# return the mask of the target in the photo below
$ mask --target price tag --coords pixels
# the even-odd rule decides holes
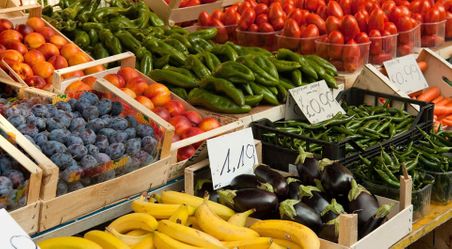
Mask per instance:
[[[285,119],[299,118],[303,114],[308,120],[312,124],[318,123],[331,118],[339,112],[345,114],[344,110],[336,100],[331,89],[329,89],[325,81],[323,80],[311,84],[295,88],[289,90],[289,97],[286,103],[286,108]]]
[[[2,224],[0,230],[0,244],[2,249],[39,249],[35,244],[30,237],[15,221],[8,213],[5,209],[0,209],[0,224]]]
[[[253,174],[254,165],[258,164],[258,160],[253,136],[251,128],[247,128],[242,130],[207,140],[207,146],[213,184],[214,190],[224,187],[230,184],[230,183],[235,176],[242,174]]]
[[[392,82],[398,86],[400,90],[407,94],[410,94],[426,88],[429,86],[417,63],[413,55],[408,55],[387,61],[383,63],[389,78]]]

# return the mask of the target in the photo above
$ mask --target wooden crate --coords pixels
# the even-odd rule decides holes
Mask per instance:
[[[379,196],[377,198],[380,204],[393,204],[394,206],[391,212],[388,216],[389,220],[363,238],[358,241],[358,220],[357,214],[342,214],[339,219],[339,241],[336,243],[322,239],[320,239],[320,248],[325,249],[386,249],[393,245],[402,238],[411,232],[412,228],[412,223],[413,207],[411,204],[411,197],[412,181],[410,176],[405,178],[402,176],[400,180],[401,185],[400,192],[400,202]],[[193,194],[196,175],[198,172],[200,177],[206,177],[206,174],[200,170],[209,166],[209,161],[205,160],[196,164],[190,166],[185,169],[184,179],[185,185],[185,192]],[[246,225],[250,225],[258,220],[250,218]],[[283,171],[285,176],[289,175]]]
[[[26,23],[29,17],[42,17],[42,6],[38,4],[32,4],[34,5],[29,5],[9,8],[5,9],[0,9],[0,15],[8,15],[16,13],[22,13],[22,14],[12,18],[8,18],[14,25]],[[1,65],[5,68],[5,72],[0,72],[0,77],[4,77],[4,75],[9,73],[14,80],[26,86],[27,86],[24,80],[20,78],[20,77],[8,64],[3,61],[0,61],[0,65]],[[55,33],[61,36],[70,43],[73,43],[73,42],[62,33],[54,27],[44,19],[42,19],[46,25],[52,29]],[[83,50],[74,43],[79,49],[81,51],[92,60],[93,59],[90,55],[86,54]],[[29,11],[28,15],[23,14],[23,11]]]
[[[0,1],[0,9],[3,9],[15,7],[19,6],[19,4],[17,4],[17,1],[9,0],[4,0]],[[25,15],[25,13],[21,12],[12,12],[14,13],[10,13],[0,14],[0,18],[11,18]]]
[[[432,48],[433,52],[434,51],[442,57],[442,58],[447,59],[451,57],[452,57],[452,41],[446,41],[446,42],[439,46],[435,48]]]
[[[180,148],[203,141],[207,139],[239,129],[243,128],[243,123],[236,118],[207,111],[197,109],[173,93],[172,98],[181,102],[184,106],[186,110],[193,110],[199,112],[203,118],[208,117],[214,117],[219,120],[221,126],[217,128],[192,137],[177,141],[171,144],[171,164],[182,164],[177,162],[177,152]],[[64,93],[65,89],[73,82],[90,76],[98,77],[98,81],[102,81],[105,85],[109,85],[111,89],[115,89],[120,92],[123,92],[102,78],[107,74],[119,72],[120,67],[109,69],[102,72],[78,78],[74,78],[64,81],[62,77],[64,74],[78,70],[82,70],[94,66],[117,61],[121,61],[121,67],[128,66],[135,68],[135,56],[130,52],[119,54],[98,60],[55,71],[53,80],[54,86],[54,91],[60,93]],[[147,110],[147,112],[152,113],[159,122],[171,127],[171,125],[162,119],[126,94],[122,94],[122,98],[126,99],[135,105]],[[144,79],[150,84],[156,82],[139,72]]]
[[[9,213],[14,219],[22,228],[26,232],[30,235],[37,233],[39,228],[39,222],[41,207],[41,202],[39,201],[34,203],[28,204],[28,205],[13,211]]]
[[[143,0],[150,8],[153,11],[162,19],[166,22],[165,23],[171,26],[177,23],[188,21],[197,20],[200,13],[204,11],[211,13],[217,9],[222,9],[223,5],[223,0],[218,0],[212,3],[203,4],[195,6],[180,8],[179,7],[181,0],[171,0],[169,5],[163,0]],[[228,0],[227,3],[233,2],[232,0]]]

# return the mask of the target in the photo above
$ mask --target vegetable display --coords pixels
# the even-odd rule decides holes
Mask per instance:
[[[447,126],[452,126],[452,98],[449,96],[443,96],[439,87],[432,86],[420,91],[409,95],[411,98],[416,99],[422,101],[433,103],[435,105],[434,110],[435,119],[434,120],[437,125],[442,124],[440,125]],[[443,80],[448,84],[448,79],[446,78]]]

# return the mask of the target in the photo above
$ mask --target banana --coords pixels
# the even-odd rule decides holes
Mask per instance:
[[[188,206],[189,205],[183,204],[179,206],[179,207],[173,214],[169,219],[169,221],[173,221],[172,222],[184,225],[186,225],[189,214]]]
[[[200,230],[202,229],[199,226],[195,216],[189,216],[187,222],[186,226]]]
[[[103,248],[99,245],[89,240],[83,238],[75,237],[59,237],[57,238],[53,238],[42,241],[37,243],[39,247],[39,248],[44,249],[101,249]]]
[[[274,242],[273,241],[268,249],[288,249],[285,247],[281,246]]]
[[[151,232],[157,228],[158,223],[156,219],[152,216],[146,213],[131,213],[118,218],[111,223],[107,228],[113,229],[122,234],[124,234],[130,231],[139,229]]]
[[[286,239],[293,242],[299,246],[304,249],[320,249],[320,241],[316,234],[312,230],[305,226],[301,224],[297,223],[293,221],[283,220],[263,220],[257,222],[253,224],[250,228],[259,233],[259,235],[278,239]]]
[[[267,237],[260,237],[256,238],[238,241],[228,241],[222,242],[227,248],[234,249],[268,249],[269,247],[272,243],[272,239]]]
[[[146,201],[144,197],[139,197],[141,198],[132,202],[132,210],[137,213],[145,213],[149,214],[153,216],[157,219],[167,219],[176,212],[176,210],[180,207],[180,203],[178,204],[169,204],[155,203]],[[189,215],[193,215],[195,211],[195,208],[191,206],[188,206],[188,211]]]
[[[149,232],[144,230],[138,229],[136,230],[131,230],[131,231],[126,233],[126,235],[134,236],[138,236],[148,234]]]
[[[140,242],[131,248],[132,249],[154,249],[154,245],[153,236],[148,236]]]
[[[301,247],[294,243],[290,241],[284,239],[280,239],[272,238],[274,243],[275,243],[283,247],[283,248],[290,249],[302,249]]]
[[[189,245],[178,241],[174,239],[169,236],[159,232],[154,232],[154,245],[156,249],[203,249],[202,247],[198,247],[192,246]]]
[[[116,249],[130,249],[130,247],[117,238],[111,234],[107,232],[97,230],[93,230],[88,232],[84,235],[84,238],[94,242],[99,245],[103,248]]]
[[[221,242],[212,236],[208,234],[198,230],[179,224],[166,220],[160,221],[157,229],[158,231],[167,235],[174,239],[175,239],[184,243],[205,248],[218,249],[225,249]]]
[[[258,233],[248,228],[244,227],[237,226],[229,223],[213,212],[208,206],[206,201],[201,204],[197,209],[195,213],[199,227],[205,232],[211,235],[220,240],[227,241],[244,240],[259,237]]]
[[[152,234],[149,233],[147,234],[137,236],[133,236],[119,233],[118,231],[113,228],[111,228],[107,227],[107,231],[114,235],[114,236],[127,245],[131,247],[132,247],[138,244],[145,239],[149,237],[152,237]]]
[[[256,209],[251,209],[249,210],[241,213],[237,213],[230,217],[228,221],[228,223],[243,227],[246,225],[246,221],[249,216],[256,211],[254,210]]]
[[[170,204],[187,204],[196,208],[202,204],[205,199],[188,194],[175,191],[163,191],[161,194],[161,199],[163,203]],[[208,202],[209,207],[218,215],[224,219],[228,219],[236,213],[231,209],[225,206],[215,202],[209,201]]]

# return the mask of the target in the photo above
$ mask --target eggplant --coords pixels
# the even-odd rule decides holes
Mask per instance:
[[[274,192],[278,197],[281,201],[282,200],[286,199],[288,192],[288,185],[285,178],[279,173],[268,166],[264,165],[259,165],[259,166],[255,168],[255,174],[259,182],[268,183],[273,187]]]
[[[339,232],[339,217],[336,218],[325,223],[324,224],[318,234],[319,237],[326,240],[337,243],[338,242]]]
[[[352,186],[348,196],[349,203],[348,204],[348,213],[358,213],[358,231],[362,230],[366,230],[366,224],[368,224],[370,219],[374,216],[379,208],[378,199],[367,190],[362,186],[358,184],[355,180],[352,180],[351,185]]]
[[[234,177],[229,185],[230,188],[234,189],[253,188],[258,188],[258,187],[260,184],[256,176],[255,175],[247,174],[242,174],[235,177]]]
[[[358,235],[359,239],[363,238],[381,225],[393,207],[393,205],[387,204],[386,204],[377,209],[376,213],[360,228],[359,226],[358,231]]]
[[[322,218],[322,221],[327,222],[337,218],[340,214],[345,213],[343,206],[338,203],[337,202],[335,199],[332,199],[331,203],[324,208],[321,212],[320,214]]]
[[[301,181],[304,185],[315,185],[314,179],[320,179],[321,173],[320,175],[319,163],[317,159],[315,158],[313,153],[305,152],[303,148],[300,147],[300,151],[295,163],[299,177]]]
[[[213,188],[213,185],[211,179],[201,179],[197,180],[194,191],[195,195],[195,196],[202,197],[204,197],[207,193],[209,196],[209,200],[216,202],[218,202],[218,199],[219,197],[217,193]]]
[[[286,181],[288,185],[288,198],[291,199],[296,199],[296,200],[300,199],[299,194],[299,188],[302,184],[300,180],[297,179],[292,177],[288,177],[286,180]]]
[[[263,190],[255,188],[247,188],[249,189],[229,190],[218,190],[219,198],[219,202],[224,205],[228,206],[238,212],[244,212],[251,209],[255,209],[256,210],[251,216],[259,219],[272,218],[277,214],[279,202],[277,196],[273,193]]]
[[[295,221],[304,225],[312,229],[315,233],[319,232],[323,224],[320,215],[316,211],[299,200],[288,199],[280,203],[279,210],[281,218],[282,219]]]
[[[314,186],[307,186],[301,185],[299,188],[299,196],[301,201],[313,209],[318,213],[320,214],[329,204],[328,200],[325,198],[320,189]]]
[[[354,179],[351,171],[341,164],[336,161],[332,161],[328,159],[322,159],[320,163],[320,168],[322,169],[321,182],[324,189],[327,194],[334,198],[342,200],[342,199],[346,199],[351,187],[351,181]]]

